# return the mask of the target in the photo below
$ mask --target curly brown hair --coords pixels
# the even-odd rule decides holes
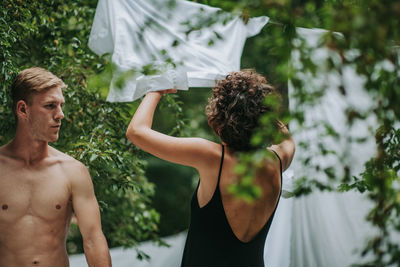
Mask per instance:
[[[212,91],[212,95],[206,108],[206,113],[209,125],[215,132],[229,147],[235,151],[247,151],[255,148],[249,143],[254,130],[259,124],[259,117],[266,112],[273,111],[274,108],[266,105],[264,99],[266,97],[272,95],[280,97],[279,93],[277,93],[274,87],[267,82],[266,78],[257,73],[253,70],[242,70],[242,71],[230,73],[226,78],[218,82]]]

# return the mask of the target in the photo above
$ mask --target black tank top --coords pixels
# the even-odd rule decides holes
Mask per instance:
[[[266,223],[257,235],[250,242],[243,242],[238,239],[233,232],[229,224],[225,214],[222,201],[219,187],[220,179],[224,157],[224,146],[222,146],[222,153],[218,178],[218,182],[214,193],[210,201],[204,207],[200,208],[198,203],[197,194],[199,184],[197,187],[192,198],[191,205],[191,213],[190,224],[183,255],[181,267],[264,267],[264,244],[281,195],[281,189],[277,204],[272,214]],[[273,151],[280,161],[281,186],[282,188],[282,164],[278,155]]]

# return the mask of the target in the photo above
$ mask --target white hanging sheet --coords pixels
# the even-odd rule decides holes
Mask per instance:
[[[365,120],[358,120],[350,127],[346,122],[346,109],[353,108],[360,111],[367,111],[373,109],[375,105],[373,98],[364,89],[365,79],[356,73],[354,66],[344,64],[340,56],[335,52],[325,47],[320,47],[319,44],[326,31],[318,29],[307,29],[297,28],[298,37],[297,43],[304,41],[310,49],[311,60],[317,65],[317,71],[315,76],[305,72],[299,60],[299,51],[293,51],[292,61],[297,77],[306,82],[309,95],[324,87],[324,96],[315,103],[307,105],[297,102],[293,96],[298,90],[289,82],[289,104],[291,110],[304,110],[305,121],[302,125],[292,122],[290,128],[297,146],[294,160],[290,168],[297,179],[304,176],[326,183],[329,179],[323,169],[332,168],[341,177],[343,163],[348,166],[350,175],[358,176],[364,169],[363,164],[375,155],[376,149],[374,138],[374,130],[377,126],[377,122],[372,112]],[[309,196],[293,199],[291,210],[291,243],[287,244],[291,249],[290,266],[297,267],[326,267],[347,266],[364,261],[359,254],[367,243],[367,239],[377,232],[365,219],[368,212],[373,206],[364,195],[354,191],[344,193],[324,192],[314,192]],[[322,124],[328,124],[340,136],[336,139],[326,134],[326,129]],[[342,75],[328,68],[328,59],[341,69]],[[365,142],[347,142],[347,138],[365,138]],[[335,152],[336,156],[330,153],[324,154],[319,147],[321,143],[328,151]],[[350,57],[358,51],[351,51],[346,56]],[[301,142],[307,143],[308,147],[300,147]],[[273,223],[280,224],[280,219],[276,218]],[[340,86],[344,88],[345,94],[341,93]],[[309,157],[308,164],[301,164]],[[319,171],[314,166],[320,166]]]
[[[226,24],[221,21],[199,30],[194,30],[187,35],[188,27],[184,24],[188,22],[195,24],[205,18],[212,18],[221,17],[221,9],[183,0],[177,0],[172,8],[168,6],[170,1],[156,0],[99,0],[89,40],[89,48],[99,55],[110,53],[112,63],[116,66],[107,100],[113,102],[123,102],[132,101],[144,95],[147,91],[173,88],[185,90],[189,87],[213,87],[216,80],[220,79],[230,72],[240,70],[240,60],[244,44],[247,38],[257,34],[268,21],[268,17],[251,18],[246,25],[241,18],[237,16],[227,21]],[[144,65],[154,64],[164,66],[168,57],[179,66],[176,71],[169,69],[169,73],[162,72],[158,75],[150,78],[142,76],[141,72],[137,72],[126,80],[124,85],[120,90],[115,84],[121,74],[133,69],[140,71]],[[137,88],[137,78],[142,79],[142,84]],[[212,38],[214,45],[208,45]]]
[[[168,243],[171,247],[160,247],[150,241],[142,242],[138,248],[145,253],[151,256],[151,260],[141,260],[137,259],[137,253],[135,249],[131,248],[123,249],[125,248],[119,247],[110,249],[110,253],[112,261],[112,266],[117,267],[180,267],[186,236],[186,232],[182,232],[182,233],[164,238],[164,241]],[[88,267],[84,254],[77,254],[69,257],[70,265],[72,267]]]

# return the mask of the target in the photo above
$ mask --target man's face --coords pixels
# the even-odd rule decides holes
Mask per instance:
[[[62,91],[59,87],[54,87],[38,93],[34,94],[30,105],[28,105],[28,118],[29,128],[34,139],[40,141],[53,142],[57,141],[62,119],[65,117],[62,111],[63,106],[65,101],[63,96]]]

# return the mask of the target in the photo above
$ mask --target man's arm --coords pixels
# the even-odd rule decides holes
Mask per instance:
[[[111,267],[111,259],[106,239],[102,231],[99,207],[95,196],[92,181],[89,173],[86,167],[81,163],[77,162],[73,175],[71,177],[71,181],[72,201],[73,207],[83,239],[83,245],[86,258],[89,267]]]

